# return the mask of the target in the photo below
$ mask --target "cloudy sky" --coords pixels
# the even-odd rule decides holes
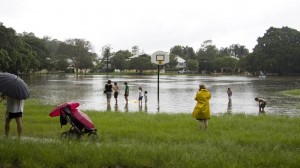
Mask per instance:
[[[246,46],[251,52],[255,45],[258,37],[262,37],[266,30],[272,26],[280,28],[286,26],[296,29],[300,32],[300,0],[104,0],[0,0],[0,21],[7,27],[11,27],[19,33],[26,32],[32,32],[38,37],[50,36],[53,39],[57,39],[61,41],[72,38],[81,38],[91,42],[96,53],[101,53],[102,46],[110,44],[114,51],[123,50],[131,50],[132,46],[138,45],[140,49],[149,54],[158,50],[169,51],[172,46],[180,45],[193,47],[196,52],[205,40],[211,40],[218,48],[225,47],[238,43]]]

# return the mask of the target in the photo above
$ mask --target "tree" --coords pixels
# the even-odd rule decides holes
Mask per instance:
[[[114,54],[115,55],[111,57],[111,63],[113,68],[116,69],[124,70],[124,69],[128,68],[128,62],[125,60],[127,59],[131,56],[132,56],[130,52],[127,50],[120,50]]]
[[[11,28],[6,28],[0,21],[0,47],[1,51],[0,56],[0,70],[16,74],[20,73],[24,73],[28,72],[32,69],[36,69],[39,63],[34,57],[33,53],[32,52],[31,46],[29,45],[25,42],[16,34],[15,30]]]
[[[139,47],[136,45],[132,47],[132,52],[131,50],[132,55],[136,55],[139,54]]]
[[[175,69],[175,68],[178,63],[176,56],[177,55],[172,54],[169,54],[169,62],[170,63],[166,64],[170,66],[170,68]]]
[[[102,47],[102,54],[103,58],[102,61],[105,65],[107,74],[109,71],[110,68],[112,68],[108,66],[111,64],[110,56],[111,58],[111,45],[106,45]]]
[[[173,47],[170,49],[170,54],[176,55],[181,57],[185,59],[183,50],[183,46],[177,45]]]
[[[227,47],[223,48],[223,46],[219,51],[219,56],[222,56],[220,57],[225,56],[231,56],[231,50]]]
[[[183,54],[185,59],[196,59],[196,55],[193,48],[192,47],[186,46],[187,47],[183,47]]]
[[[75,69],[76,75],[78,75],[78,71],[80,67],[82,67],[84,66],[80,64],[84,64],[87,65],[87,63],[86,62],[82,62],[82,60],[86,59],[91,62],[94,61],[88,58],[90,55],[89,51],[92,49],[91,44],[89,41],[86,41],[82,39],[68,39],[70,40],[66,40],[63,44],[62,42],[59,48],[59,53],[67,56],[67,58],[71,60]]]
[[[236,67],[237,69],[238,61],[238,60],[229,56],[225,56],[223,57],[219,57],[213,60],[212,65],[213,63],[213,68],[216,70],[220,70],[220,68],[222,72],[223,70],[224,69],[230,69],[231,71],[235,69]]]
[[[85,57],[81,57],[79,58],[80,60],[80,65],[79,63],[78,68],[83,69],[81,70],[85,70],[84,71],[85,76],[88,69],[93,69],[94,65],[93,63],[95,60],[97,56],[97,54],[95,53],[88,53]]]
[[[278,28],[270,27],[266,32],[263,37],[259,37],[257,41],[258,41],[257,45],[254,47],[253,51],[247,58],[243,59],[242,64],[248,64],[247,68],[246,70],[254,72],[257,71],[264,71],[274,73],[285,74],[296,73],[300,73],[300,32],[294,29],[287,27]]]
[[[5,70],[9,69],[9,65],[10,67],[9,63],[11,62],[10,56],[9,58],[8,52],[4,49],[0,49],[0,68],[1,66],[0,70],[7,71]]]
[[[46,43],[46,47],[48,51],[48,57],[46,58],[49,62],[48,63],[50,67],[48,67],[48,70],[59,70],[66,71],[69,66],[67,59],[69,59],[64,55],[59,53],[58,50],[62,42],[56,39],[51,40],[51,38],[49,37],[44,37],[45,43]]]
[[[197,59],[199,62],[199,68],[200,70],[211,71],[213,70],[212,63],[214,59],[218,56],[218,50],[214,44],[213,45],[212,40],[208,40],[204,41],[197,53]]]
[[[149,56],[145,55],[141,56],[140,56],[136,58],[131,59],[129,64],[129,68],[131,69],[135,69],[141,73],[142,73],[143,70],[153,69],[155,68],[154,64],[151,63],[151,58]]]
[[[35,36],[34,33],[28,33],[24,32],[18,36],[23,40],[23,41],[29,45],[35,58],[39,63],[37,68],[38,70],[45,69],[50,69],[51,66],[49,61],[47,61],[49,57],[49,52],[46,46],[46,39],[41,39]]]
[[[190,59],[189,61],[188,59],[189,70],[193,71],[197,71],[199,66],[199,64],[197,60],[194,60]]]
[[[235,56],[233,57],[241,58],[249,54],[249,50],[243,45],[237,44],[233,44],[229,47],[230,55],[231,56]]]

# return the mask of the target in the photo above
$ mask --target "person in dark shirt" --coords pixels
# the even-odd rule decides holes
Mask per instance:
[[[124,95],[126,102],[127,105],[128,103],[129,89],[128,83],[126,82],[124,82],[125,88],[125,93]]]
[[[105,86],[105,92],[107,100],[107,104],[110,104],[111,99],[112,95],[112,87],[111,80],[108,80],[106,85]]]

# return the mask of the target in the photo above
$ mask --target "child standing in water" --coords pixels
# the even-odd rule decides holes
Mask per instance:
[[[129,90],[128,83],[126,82],[124,82],[125,87],[125,91],[124,96],[125,98],[126,104],[127,106],[128,102]]]
[[[144,95],[145,105],[147,105],[147,93],[149,92],[145,91],[144,90]]]
[[[143,98],[142,93],[142,89],[143,88],[139,87],[139,95],[138,99],[139,103],[139,106],[142,106],[142,100]]]
[[[113,84],[112,88],[114,92],[115,103],[117,106],[118,102],[117,100],[119,93],[120,90],[118,84],[117,86],[117,82],[114,82],[114,86]]]
[[[228,97],[228,99],[231,100],[232,94],[232,92],[230,88],[229,87],[227,91]]]

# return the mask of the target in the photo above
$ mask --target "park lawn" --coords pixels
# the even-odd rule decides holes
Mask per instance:
[[[152,114],[137,112],[108,112],[84,111],[94,123],[98,131],[99,140],[95,142],[89,142],[86,135],[79,141],[72,141],[60,140],[60,133],[70,128],[69,124],[61,128],[58,117],[50,118],[49,113],[55,106],[41,105],[38,100],[30,99],[25,101],[25,105],[23,121],[24,128],[22,140],[17,140],[15,122],[11,123],[11,133],[9,138],[0,137],[0,167],[86,167],[90,168],[97,167],[195,167],[298,167],[300,163],[300,117],[265,115],[248,115],[240,114],[234,115],[226,114],[218,116],[212,116],[208,131],[198,129],[198,122],[188,114],[168,114],[162,113]],[[0,103],[0,117],[4,119],[4,104]],[[4,126],[1,133],[4,134]]]

